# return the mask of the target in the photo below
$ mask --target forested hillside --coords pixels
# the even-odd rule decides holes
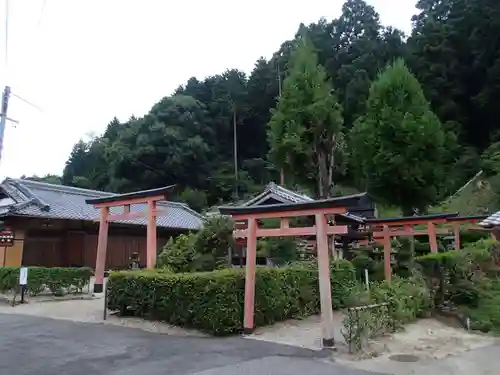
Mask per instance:
[[[496,0],[419,0],[411,34],[406,36],[399,30],[381,24],[376,10],[362,0],[347,0],[340,16],[332,21],[322,19],[310,25],[299,24],[295,39],[283,42],[269,61],[260,57],[250,75],[233,68],[201,80],[194,77],[153,105],[149,113],[140,118],[131,117],[125,124],[113,118],[103,134],[89,142],[79,141],[74,147],[62,175],[62,183],[95,189],[122,192],[179,184],[179,197],[198,209],[253,193],[270,180],[279,182],[282,169],[287,186],[296,186],[318,197],[331,195],[343,187],[368,190],[384,203],[397,205],[408,212],[416,208],[423,209],[450,195],[486,165],[490,174],[496,175],[500,115],[500,2]],[[237,181],[235,174],[235,138],[237,153]]]

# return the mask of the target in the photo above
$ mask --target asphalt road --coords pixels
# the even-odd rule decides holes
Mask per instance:
[[[170,336],[146,332],[141,330],[100,324],[80,323],[21,315],[0,315],[0,374],[31,375],[153,375],[161,374],[176,375],[196,374],[201,375],[237,375],[241,374],[304,375],[366,375],[375,373],[347,368],[335,363],[327,363],[318,358],[317,353],[308,350],[236,337],[220,339]]]

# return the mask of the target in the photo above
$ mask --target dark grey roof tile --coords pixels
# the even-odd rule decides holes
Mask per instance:
[[[478,223],[479,226],[486,227],[493,227],[500,226],[500,211],[497,212],[489,216],[485,219]]]
[[[113,193],[78,188],[25,180],[12,179],[8,178],[0,185],[7,194],[17,202],[9,208],[9,213],[15,215],[47,218],[90,221],[99,219],[99,210],[86,203],[87,199],[110,197]],[[182,203],[166,201],[160,201],[157,206],[158,210],[166,211],[166,216],[157,216],[157,223],[159,227],[194,230],[202,228],[203,222],[202,216]],[[141,225],[147,225],[147,218],[143,217],[131,220],[117,221],[117,223]],[[145,204],[131,205],[131,212],[143,212],[146,208]],[[111,210],[112,213],[122,213],[121,208],[116,207]]]

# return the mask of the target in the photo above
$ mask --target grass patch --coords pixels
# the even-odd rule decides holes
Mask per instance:
[[[431,213],[452,212],[459,212],[462,216],[471,215],[477,215],[494,212],[500,209],[500,206],[497,202],[497,198],[491,182],[496,177],[486,178],[482,175],[480,175],[461,191],[457,194],[444,201],[440,205],[433,207],[429,210]]]

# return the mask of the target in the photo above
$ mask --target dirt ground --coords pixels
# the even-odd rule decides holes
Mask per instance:
[[[390,374],[407,375],[443,375],[447,374],[460,375],[482,375],[497,374],[497,369],[500,364],[500,358],[492,357],[490,353],[500,349],[497,339],[490,336],[469,332],[459,327],[454,327],[432,318],[420,320],[407,326],[404,331],[372,340],[366,351],[360,355],[350,355],[341,332],[343,316],[341,312],[335,312],[336,334],[336,341],[337,351],[325,360],[341,363],[356,368]],[[320,320],[319,316],[314,316],[303,320],[292,320],[257,329],[253,335],[246,336],[249,339],[261,340],[320,350],[321,337]],[[416,362],[402,362],[395,360],[394,356],[410,355]]]
[[[336,330],[335,335],[337,350],[336,356],[344,360],[355,361],[365,359],[369,357],[378,357],[383,355],[400,354],[415,354],[420,358],[439,359],[465,351],[495,343],[495,339],[489,336],[472,333],[460,328],[453,327],[432,318],[422,319],[407,326],[404,331],[371,340],[369,346],[363,356],[348,355],[347,346],[341,332],[343,317],[343,313],[336,311],[334,317]],[[319,316],[313,316],[302,320],[294,320],[278,323],[272,326],[258,328],[254,333],[246,338],[280,343],[317,350],[321,350],[321,332]]]
[[[420,320],[407,326],[403,332],[398,332],[392,335],[385,336],[372,341],[371,346],[372,353],[377,356],[389,356],[395,354],[411,354],[416,356],[421,359],[442,359],[451,355],[455,355],[495,343],[495,338],[485,335],[468,332],[466,330],[449,326],[437,320],[428,318]]]

